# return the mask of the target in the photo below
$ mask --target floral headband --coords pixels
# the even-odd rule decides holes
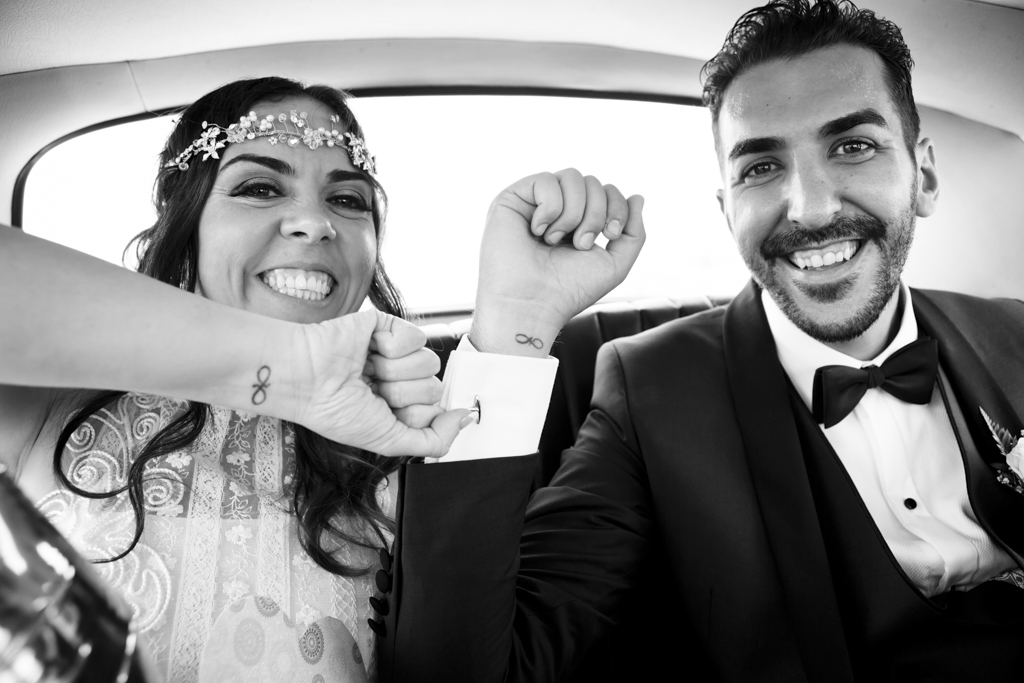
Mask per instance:
[[[362,139],[350,132],[340,133],[337,129],[326,130],[322,127],[314,129],[307,123],[307,112],[296,113],[294,109],[287,114],[281,113],[276,118],[271,114],[260,120],[253,111],[226,127],[202,123],[203,133],[175,158],[164,166],[168,168],[176,167],[183,172],[189,168],[188,160],[203,151],[203,161],[210,158],[219,159],[217,150],[223,148],[229,143],[236,143],[261,137],[267,137],[270,144],[286,144],[290,147],[296,147],[301,143],[314,150],[323,145],[330,147],[340,146],[348,152],[353,165],[372,175],[376,173],[375,158],[368,151]],[[333,114],[329,119],[336,125],[341,117]]]

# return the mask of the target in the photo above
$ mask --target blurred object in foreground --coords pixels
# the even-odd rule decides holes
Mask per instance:
[[[72,682],[109,683],[153,683],[154,679],[148,672],[137,649],[131,611],[106,588],[88,564],[30,502],[0,465],[0,683],[68,683]]]

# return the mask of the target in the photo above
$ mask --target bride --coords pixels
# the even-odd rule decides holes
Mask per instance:
[[[142,643],[168,681],[362,681],[374,676],[374,600],[381,600],[377,580],[395,532],[396,469],[411,456],[441,457],[476,416],[465,406],[443,411],[439,364],[418,327],[404,321],[402,302],[379,261],[386,201],[361,129],[338,90],[275,78],[231,82],[187,107],[162,152],[156,188],[157,224],[135,238],[142,277],[8,228],[0,228],[0,318],[17,322],[0,330],[0,455],[47,516],[131,606]],[[543,283],[564,251],[586,257],[587,287],[559,310],[535,355],[546,355],[560,323],[622,280],[642,244],[642,225],[617,190],[570,171],[524,178],[500,195],[489,216],[484,248],[508,246],[510,223],[523,245],[486,258],[505,260],[495,268],[483,267],[477,315],[493,322],[470,333],[481,350],[491,350],[517,316],[505,315],[528,274]],[[623,248],[591,249],[593,233],[602,231]],[[558,244],[559,232],[572,233],[572,243]],[[549,263],[523,266],[540,253]],[[375,309],[358,312],[367,297]]]

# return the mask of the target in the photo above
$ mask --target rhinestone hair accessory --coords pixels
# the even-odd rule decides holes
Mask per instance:
[[[292,110],[288,113],[281,113],[275,118],[272,114],[260,119],[253,111],[226,127],[215,124],[202,123],[204,132],[176,157],[164,165],[168,168],[175,167],[183,171],[189,169],[189,160],[203,152],[202,161],[212,158],[219,159],[218,150],[223,148],[229,143],[236,143],[265,136],[270,144],[285,144],[293,148],[303,143],[313,151],[322,145],[330,147],[339,146],[346,150],[349,155],[353,165],[372,175],[376,173],[375,157],[370,154],[361,138],[349,132],[341,133],[335,128],[328,130],[322,127],[314,129],[307,122],[307,113]],[[331,123],[336,125],[341,119],[337,114],[330,116]]]

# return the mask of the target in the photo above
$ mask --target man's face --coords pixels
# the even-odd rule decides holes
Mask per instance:
[[[718,140],[724,187],[718,197],[739,251],[756,281],[764,287],[790,319],[811,336],[828,343],[848,342],[860,336],[877,320],[896,289],[911,244],[916,216],[930,215],[937,192],[930,141],[921,141],[915,153],[905,148],[900,118],[889,96],[881,59],[872,51],[862,47],[841,46],[818,50],[796,58],[763,63],[738,76],[726,89],[718,122]]]

